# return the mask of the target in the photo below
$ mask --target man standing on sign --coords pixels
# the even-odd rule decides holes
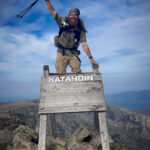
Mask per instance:
[[[51,0],[45,0],[47,5],[48,9],[56,21],[59,27],[59,35],[54,37],[55,42],[55,46],[58,48],[57,53],[56,63],[55,65],[56,69],[56,73],[66,73],[66,69],[68,65],[71,67],[72,73],[80,73],[81,71],[80,66],[81,62],[78,56],[80,53],[81,52],[77,50],[80,43],[81,43],[83,48],[85,52],[89,58],[91,62],[92,66],[95,65],[99,66],[99,64],[94,60],[92,56],[89,48],[86,42],[86,32],[87,32],[82,21],[79,17],[80,13],[80,11],[78,8],[74,8],[70,9],[68,17],[65,18],[59,15],[55,10],[50,1]]]

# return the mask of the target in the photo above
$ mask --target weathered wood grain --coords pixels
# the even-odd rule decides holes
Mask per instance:
[[[56,138],[57,136],[56,121],[55,120],[55,114],[50,114],[50,118],[51,126],[51,131],[53,138]]]
[[[94,112],[94,130],[95,128],[98,132],[99,130],[99,123],[98,112]],[[104,109],[104,111],[105,111],[105,110]]]
[[[75,112],[82,111],[80,112],[87,111],[106,111],[105,107],[104,94],[102,81],[101,74],[99,73],[83,73],[79,74],[64,74],[66,75],[49,74],[49,76],[43,76],[42,79],[40,93],[40,99],[39,112],[40,114],[47,113]],[[67,82],[64,80],[68,78]],[[74,80],[69,80],[72,79]]]
[[[39,132],[39,137],[38,150],[45,150],[46,144],[46,129],[47,119],[47,115],[40,115],[40,119]]]
[[[104,105],[89,105],[91,106],[85,105],[87,106],[83,105],[83,107],[81,104],[80,106],[68,107],[70,106],[62,107],[55,107],[57,108],[51,107],[50,108],[48,107],[44,109],[43,107],[43,111],[41,108],[40,113],[41,114],[55,113],[59,113],[72,112],[87,112],[92,111],[92,112],[96,111],[100,112],[100,110],[102,111],[106,111],[106,107],[105,109]]]
[[[106,120],[106,115],[105,117],[106,113],[104,112],[100,112],[98,113],[99,121],[99,127],[102,143],[102,150],[110,150],[109,143],[108,134]]]

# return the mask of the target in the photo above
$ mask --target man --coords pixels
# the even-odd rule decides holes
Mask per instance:
[[[55,65],[56,69],[56,73],[66,73],[66,69],[68,65],[70,66],[73,73],[79,73],[81,72],[80,65],[81,62],[78,56],[80,53],[77,49],[80,43],[81,43],[83,48],[85,52],[89,58],[93,67],[93,65],[97,65],[99,66],[97,62],[94,60],[92,56],[89,48],[87,43],[86,42],[86,32],[87,32],[82,21],[79,17],[80,13],[79,9],[75,8],[70,9],[69,14],[67,18],[64,18],[57,13],[49,0],[45,0],[47,5],[48,9],[56,21],[60,29],[58,37],[55,37],[55,44],[58,48],[57,53],[56,63]]]

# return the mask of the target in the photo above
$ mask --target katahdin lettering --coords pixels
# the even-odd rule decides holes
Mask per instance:
[[[73,75],[74,76],[65,76],[57,77],[59,76],[55,77],[49,77],[49,83],[53,83],[64,82],[72,82],[77,81],[75,82],[88,81],[92,80],[90,81],[94,80],[93,77],[93,75],[88,75],[90,76],[86,75],[86,76],[81,75],[77,76]]]

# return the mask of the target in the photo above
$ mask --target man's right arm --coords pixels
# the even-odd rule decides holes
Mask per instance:
[[[51,0],[45,0],[46,3],[49,11],[52,15],[54,17],[56,13],[56,12],[53,6],[50,1]]]

